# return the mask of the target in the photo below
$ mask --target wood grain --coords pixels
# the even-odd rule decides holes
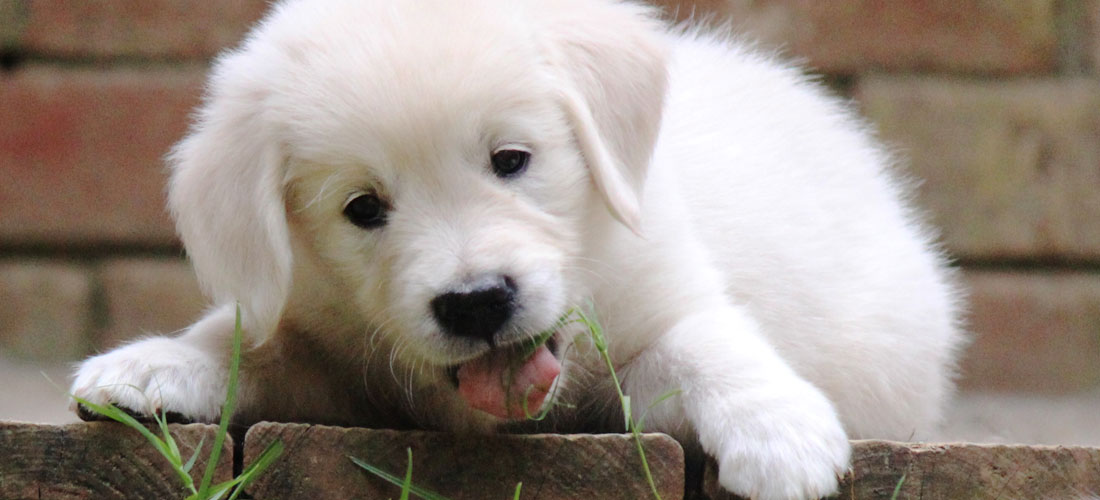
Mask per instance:
[[[182,483],[165,458],[137,431],[113,422],[92,422],[57,426],[0,422],[0,498],[7,500],[45,499],[178,499],[187,496]],[[197,485],[205,468],[207,451],[213,443],[216,426],[204,425],[173,425],[169,426],[185,461],[202,440],[205,451],[191,471]],[[221,482],[232,477],[232,443],[227,439],[215,478]]]

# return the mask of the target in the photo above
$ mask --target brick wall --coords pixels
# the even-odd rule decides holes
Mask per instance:
[[[838,91],[852,97],[878,127],[883,138],[911,159],[911,171],[924,181],[918,194],[962,267],[972,295],[971,322],[976,337],[964,364],[965,388],[1063,392],[1100,387],[1100,0],[914,0],[885,2],[877,0],[661,0],[681,18],[694,13],[730,23],[770,47],[779,47],[824,75]],[[0,352],[47,360],[72,360],[144,333],[182,329],[204,305],[163,208],[163,154],[185,129],[188,111],[196,102],[206,65],[218,49],[231,45],[264,10],[263,0],[104,0],[90,3],[55,0],[4,0],[0,10]]]

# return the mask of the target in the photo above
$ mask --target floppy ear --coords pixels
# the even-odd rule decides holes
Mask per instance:
[[[560,93],[564,109],[573,126],[575,138],[588,165],[595,184],[613,216],[636,233],[640,232],[640,197],[659,128],[667,84],[665,31],[652,9],[629,3],[591,0],[560,0],[550,3],[548,11],[540,14],[547,22],[542,45],[552,68],[560,80]]]
[[[172,173],[169,191],[169,206],[177,224],[177,228],[205,292],[217,305],[239,301],[242,311],[242,322],[249,339],[258,343],[269,337],[277,325],[289,291],[292,257],[285,212],[283,158],[268,126],[261,119],[263,91],[254,87],[255,75],[261,69],[239,54],[222,59],[214,68],[204,103],[188,136],[178,144],[168,158]]]

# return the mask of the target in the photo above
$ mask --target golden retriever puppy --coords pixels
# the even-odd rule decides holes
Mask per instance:
[[[952,390],[953,361],[961,341],[956,292],[943,258],[905,199],[905,185],[891,172],[895,163],[853,114],[792,68],[704,30],[668,28],[644,5],[612,0],[283,0],[238,48],[218,58],[190,134],[171,153],[170,207],[197,273],[214,305],[207,315],[177,336],[145,339],[89,359],[78,369],[72,392],[97,403],[112,402],[146,414],[162,408],[200,422],[216,420],[225,391],[235,302],[241,305],[248,344],[242,362],[239,421],[273,420],[460,431],[601,429],[623,431],[621,410],[605,365],[578,323],[557,323],[573,307],[599,319],[625,390],[638,410],[672,390],[680,391],[651,410],[645,429],[666,432],[717,459],[724,488],[752,498],[809,498],[833,493],[849,459],[849,438],[905,438],[933,429]],[[547,343],[525,349],[543,331],[555,331]],[[541,409],[550,413],[541,424],[524,419]]]

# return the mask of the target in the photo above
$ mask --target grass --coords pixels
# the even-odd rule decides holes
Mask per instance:
[[[228,500],[234,500],[282,454],[284,447],[281,440],[275,440],[238,476],[228,481],[213,485],[213,476],[222,451],[231,418],[236,406],[236,394],[238,390],[242,335],[240,308],[237,306],[227,393],[222,408],[219,427],[200,482],[195,486],[191,472],[203,447],[203,439],[199,442],[190,458],[184,461],[177,444],[169,432],[166,414],[163,408],[158,416],[155,412],[153,417],[162,435],[156,435],[134,417],[112,404],[99,405],[76,396],[69,396],[89,410],[121,423],[141,433],[158,452],[168,461],[189,494],[184,500],[217,500],[229,495]]]
[[[635,421],[632,414],[630,397],[624,394],[609,354],[607,342],[600,325],[595,321],[588,318],[580,309],[573,309],[578,321],[585,325],[589,331],[590,336],[599,353],[605,362],[617,392],[624,415],[624,424],[626,428],[633,436],[645,477],[655,499],[661,500],[647,460],[641,438],[642,428],[646,414],[653,406],[679,393],[679,391],[672,391],[663,395],[653,402],[641,416],[639,421]]]
[[[607,341],[602,329],[596,320],[590,318],[577,308],[573,308],[560,318],[552,328],[539,334],[525,346],[519,359],[526,359],[540,346],[549,340],[555,331],[566,325],[573,323],[581,323],[587,328],[589,336],[606,365],[618,395],[624,416],[625,430],[632,434],[647,483],[655,499],[661,500],[646,457],[641,435],[645,417],[649,410],[658,404],[678,394],[678,390],[665,393],[651,404],[636,422],[633,417],[630,397],[624,394],[609,353]],[[446,497],[412,484],[412,450],[407,448],[408,462],[405,477],[401,478],[355,457],[347,456],[352,462],[369,472],[401,488],[401,500],[407,499],[411,493],[425,500],[447,500]],[[548,408],[535,417],[527,410],[525,397],[524,410],[528,419],[539,420],[545,417]],[[516,485],[513,499],[519,500],[522,486],[522,481]],[[505,386],[510,386],[511,382],[507,381]]]
[[[406,448],[407,456],[407,465],[405,474],[403,478],[394,475],[386,471],[376,467],[356,457],[348,456],[351,461],[362,468],[401,488],[400,500],[407,500],[412,493],[425,500],[448,500],[446,497],[427,489],[412,484],[412,471],[413,469],[411,448]],[[522,489],[522,482],[518,482],[515,488],[513,496],[513,500],[519,500]]]
[[[891,500],[895,500],[897,499],[903,485],[907,478],[907,471],[900,478],[893,491],[891,496]]]

